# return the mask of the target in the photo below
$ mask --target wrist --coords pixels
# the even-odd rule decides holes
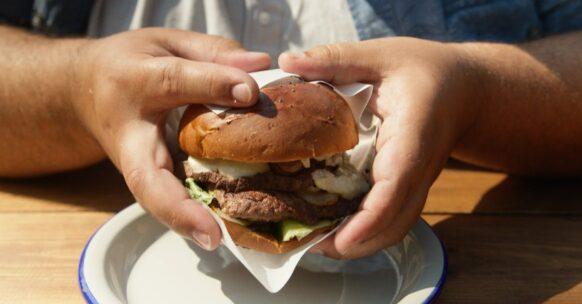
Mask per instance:
[[[91,102],[91,97],[93,93],[91,87],[91,71],[87,67],[87,62],[91,62],[87,55],[87,50],[93,41],[89,39],[63,39],[58,41],[59,45],[55,49],[66,58],[62,63],[62,74],[61,89],[63,96],[63,101],[66,102],[66,108],[70,110],[71,115],[71,119],[75,121],[75,125],[79,126],[79,133],[85,138],[86,146],[95,148],[91,149],[102,157],[103,152],[97,139],[90,126],[89,120],[92,115],[87,115],[85,110]]]
[[[487,99],[487,92],[488,74],[482,65],[482,61],[476,52],[473,45],[464,43],[450,43],[446,44],[457,59],[456,64],[455,82],[457,83],[455,91],[457,92],[456,100],[458,101],[459,109],[457,127],[459,131],[457,135],[457,141],[461,141],[464,136],[476,125],[482,112],[483,105]]]
[[[91,40],[83,39],[69,39],[61,41],[60,42],[59,50],[66,55],[68,59],[64,61],[63,68],[63,91],[68,102],[77,115],[81,113],[78,112],[79,104],[82,103],[83,96],[86,90],[86,70],[85,66],[86,56],[85,51]]]
[[[64,41],[61,46],[63,51],[68,55],[68,59],[65,64],[67,70],[65,80],[63,91],[67,94],[66,98],[68,105],[72,110],[79,123],[89,134],[93,134],[90,119],[94,116],[86,111],[92,107],[94,92],[93,88],[94,82],[93,76],[94,76],[92,61],[93,63],[95,59],[91,57],[91,50],[96,40],[86,39],[72,39]]]

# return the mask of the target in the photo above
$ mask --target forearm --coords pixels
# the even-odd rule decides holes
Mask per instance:
[[[86,41],[79,39],[51,39],[31,34],[5,26],[0,26],[0,91],[0,176],[8,177],[31,176],[56,172],[82,167],[102,159],[104,155],[95,140],[84,128],[72,107],[72,91],[75,85],[74,69],[77,49]]]
[[[470,129],[465,133],[453,153],[454,157],[479,165],[494,168],[521,175],[565,176],[582,174],[582,51],[582,32],[556,37],[552,37],[518,46],[482,43],[470,43],[460,44],[459,48],[467,55],[473,67],[472,74],[478,76],[477,86],[474,91],[474,104],[478,109],[477,119]]]

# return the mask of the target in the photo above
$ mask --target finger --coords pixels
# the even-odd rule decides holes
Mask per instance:
[[[217,56],[213,62],[226,65],[232,66],[240,69],[247,72],[252,72],[264,70],[268,69],[271,65],[271,58],[268,53],[257,52],[253,52],[241,51],[239,52],[230,52],[222,53]]]
[[[420,213],[421,213],[427,193],[428,192],[423,189],[406,199],[407,203],[393,223],[377,234],[372,238],[367,240],[350,250],[346,256],[343,256],[344,259],[354,259],[369,256],[381,250],[397,244],[402,241],[413,226],[418,222]]]
[[[167,51],[176,56],[191,60],[218,63],[233,66],[248,72],[266,69],[271,65],[271,58],[267,53],[261,52],[247,52],[237,41],[217,36],[176,29],[156,28],[142,30],[145,35],[152,35]]]
[[[351,250],[357,250],[360,245],[367,240],[372,238],[392,224],[401,215],[403,208],[407,208],[410,203],[407,199],[411,193],[425,190],[423,184],[427,166],[432,157],[424,145],[418,132],[422,132],[418,126],[402,126],[388,135],[391,139],[390,143],[385,145],[377,154],[374,160],[371,172],[373,187],[361,203],[359,211],[337,232],[334,241],[334,245],[337,251],[345,255]]]
[[[172,109],[178,106],[190,104],[213,104],[232,107],[248,106],[255,103],[258,97],[259,89],[254,79],[245,72],[236,68],[212,63],[191,61],[175,57],[151,58],[146,65],[145,77],[145,84],[142,84],[154,106],[160,107],[160,110]]]
[[[285,71],[298,74],[309,80],[324,80],[332,83],[339,84],[358,82],[369,82],[376,81],[379,77],[380,68],[375,59],[376,56],[370,56],[370,51],[360,44],[350,43],[337,44],[318,46],[304,53],[284,53],[278,58],[279,66]]]
[[[426,199],[426,193],[418,192],[417,195],[413,195],[414,198],[407,198],[407,207],[402,209],[402,211],[394,221],[393,223],[377,234],[372,238],[363,242],[352,248],[346,252],[340,252],[335,245],[335,238],[330,238],[319,244],[314,250],[322,254],[335,259],[356,259],[372,255],[381,250],[397,244],[402,241],[410,230],[418,221],[419,215],[422,210],[423,203]]]
[[[221,235],[219,227],[213,218],[201,204],[190,199],[183,185],[172,173],[172,162],[157,125],[146,121],[140,121],[125,127],[118,145],[122,148],[119,154],[119,166],[131,191],[143,207],[159,220],[175,231],[199,244],[203,248],[209,250],[215,249],[219,244]]]
[[[371,190],[363,199],[359,209],[331,238],[319,244],[317,249],[321,250],[328,256],[335,258],[341,258],[349,256],[351,251],[356,250],[355,247],[359,246],[367,240],[373,237],[392,223],[399,214],[408,194],[410,187],[406,177],[409,173],[403,172],[399,174],[395,174],[396,178],[391,175],[390,171],[382,169],[387,168],[396,161],[391,153],[388,149],[382,149],[376,156],[372,169],[372,177],[374,184]],[[398,179],[399,175],[406,175]],[[396,167],[388,170],[397,170]],[[406,169],[400,168],[401,171]]]

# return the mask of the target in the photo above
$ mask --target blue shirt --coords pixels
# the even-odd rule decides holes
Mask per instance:
[[[347,0],[349,5],[359,38],[363,40],[391,35],[408,36],[443,41],[490,41],[514,43],[527,41],[550,35],[582,29],[582,0],[402,0]],[[93,0],[2,0],[0,4],[0,21],[6,23],[31,29],[35,31],[51,35],[81,35],[85,34]]]

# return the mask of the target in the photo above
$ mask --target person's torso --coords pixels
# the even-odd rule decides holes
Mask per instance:
[[[582,0],[384,0],[330,0],[318,11],[314,10],[314,15],[307,14],[300,27],[310,27],[306,24],[321,24],[325,21],[324,28],[334,25],[336,20],[321,18],[319,14],[330,16],[336,12],[335,7],[339,3],[345,8],[345,1],[360,40],[398,35],[445,41],[490,41],[515,43],[536,39],[555,34],[582,29]],[[2,0],[0,4],[0,22],[31,29],[37,32],[57,36],[86,34],[89,16],[96,0]],[[198,10],[204,10],[207,17],[214,16],[221,8],[239,5],[245,0],[226,0],[208,1],[198,0],[196,5]],[[134,14],[136,10],[122,10],[123,7],[137,8],[139,0],[119,0],[106,2],[120,8],[113,16],[127,22]],[[321,0],[288,0],[291,10],[299,3],[317,6]],[[261,6],[279,2],[278,0],[254,0],[253,2]],[[163,0],[152,6],[157,7],[180,2]],[[208,23],[213,20],[192,19],[188,22]],[[156,14],[152,8],[146,7],[146,11]],[[180,10],[181,6],[174,5],[172,10]],[[264,21],[271,17],[260,17]],[[222,19],[211,17],[217,22]]]
[[[100,37],[127,30],[153,26],[188,30],[220,36],[239,41],[247,50],[268,52],[275,60],[280,53],[290,50],[304,50],[317,45],[359,40],[346,0],[273,0],[269,1],[253,0],[240,1],[220,0],[160,0],[112,1],[96,0],[88,30],[89,35]]]

